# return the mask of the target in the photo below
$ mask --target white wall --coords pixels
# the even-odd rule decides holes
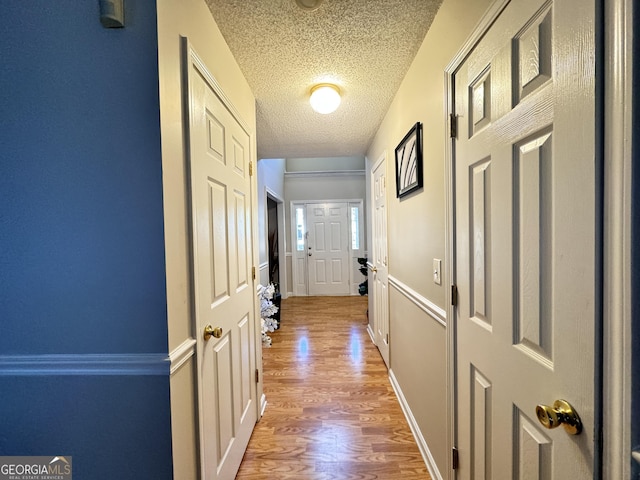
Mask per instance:
[[[432,467],[445,475],[449,453],[447,446],[448,417],[446,398],[447,385],[446,356],[447,332],[443,324],[448,272],[444,271],[443,285],[436,285],[431,277],[432,260],[445,258],[445,145],[447,128],[444,82],[444,70],[463,44],[491,2],[487,0],[444,0],[424,41],[367,152],[367,171],[387,151],[388,205],[388,232],[390,295],[390,345],[391,371],[397,380],[406,406],[410,411],[434,461]],[[424,144],[424,188],[400,201],[395,196],[395,147],[417,121],[423,122]],[[417,307],[419,303],[430,305],[431,315]]]
[[[336,200],[365,199],[366,195],[365,180],[364,170],[363,172],[349,175],[333,175],[329,173],[322,175],[293,175],[289,174],[285,176],[285,199],[287,211],[286,216],[287,222],[290,223],[290,204],[294,201],[301,201],[322,200],[329,199]],[[291,251],[290,241],[287,247],[287,252]],[[290,236],[290,227],[287,230]]]
[[[262,267],[268,263],[267,207],[267,194],[268,192],[284,202],[285,195],[284,190],[284,183],[285,163],[285,159],[262,159],[258,161],[257,175],[258,206],[257,217],[258,223],[259,247],[260,283],[266,285],[269,281],[268,271]],[[284,228],[279,233],[279,245],[281,252],[282,257],[285,251],[284,247],[288,241]],[[281,279],[281,286],[286,294],[286,277],[284,283]],[[284,205],[280,211],[284,214]],[[284,275],[283,271],[280,275]]]
[[[286,158],[286,172],[298,172],[305,171],[309,172],[332,171],[353,171],[365,169],[365,160],[364,156],[354,156],[350,157],[333,157],[311,158]]]
[[[255,99],[207,7],[203,0],[163,0],[157,2],[159,83],[160,95],[163,183],[168,318],[170,355],[175,356],[194,338],[191,315],[190,224],[188,216],[187,165],[184,140],[183,89],[181,73],[181,36],[186,37],[206,65],[251,131],[255,133]],[[171,376],[171,405],[174,478],[198,478],[197,422],[196,403],[197,395],[194,382],[196,367],[192,349],[186,349],[188,359]],[[252,133],[251,158],[255,161],[255,134]]]

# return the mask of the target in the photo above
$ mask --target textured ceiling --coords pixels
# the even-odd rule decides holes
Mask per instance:
[[[325,0],[316,10],[303,10],[292,0],[205,0],[256,97],[258,158],[326,157],[364,155],[417,51],[421,44],[442,0]],[[318,83],[335,83],[342,92],[342,103],[336,112],[326,115],[316,113],[309,107],[308,98],[311,87]]]

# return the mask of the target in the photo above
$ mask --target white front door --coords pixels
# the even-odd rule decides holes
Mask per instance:
[[[250,270],[252,263],[251,229],[250,141],[249,136],[215,93],[203,68],[189,64],[189,107],[191,191],[194,260],[200,425],[200,448],[202,475],[207,479],[234,479],[257,419],[255,371],[255,340],[254,303],[256,294]],[[215,334],[205,340],[204,333],[209,326]]]
[[[459,295],[456,311],[457,443],[459,451],[458,479],[591,479],[594,461],[594,346],[598,303],[598,237],[595,138],[595,6],[593,0],[511,0],[454,73],[455,111],[459,118],[455,146],[455,272]],[[537,405],[553,406],[561,398],[573,406],[583,421],[582,433],[572,436],[562,427],[547,430],[537,416]]]
[[[371,276],[373,287],[373,321],[375,342],[388,369],[390,365],[389,336],[389,309],[388,286],[387,227],[387,221],[386,198],[387,194],[386,169],[386,162],[384,156],[373,166],[372,174],[373,212],[372,238],[373,244],[373,270]]]
[[[350,295],[349,272],[349,244],[348,203],[343,203],[307,204],[307,218],[308,238],[307,247],[309,282],[309,295]]]

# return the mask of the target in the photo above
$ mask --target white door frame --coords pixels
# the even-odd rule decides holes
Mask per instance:
[[[278,243],[278,262],[280,285],[280,293],[283,299],[287,298],[287,293],[286,260],[286,239],[284,219],[285,218],[284,199],[268,187],[265,187],[264,195],[265,215],[265,239],[267,256],[269,251],[268,238],[268,198],[277,203],[277,221]]]
[[[632,42],[634,0],[603,0],[604,28],[603,70],[605,78],[604,99],[604,206],[603,210],[604,228],[603,277],[604,281],[603,316],[603,412],[617,412],[608,416],[603,425],[603,460],[602,477],[607,480],[630,478],[632,374],[631,367],[631,303],[632,299],[631,278],[631,245],[632,207],[631,184],[632,160],[632,97],[633,93],[632,76],[633,49]]]
[[[601,53],[595,63],[605,77],[605,87],[598,86],[603,97],[602,112],[604,119],[600,125],[604,131],[601,145],[604,156],[604,180],[602,196],[603,232],[603,266],[602,271],[603,295],[601,336],[602,350],[596,353],[602,361],[601,404],[595,403],[601,418],[603,410],[617,414],[608,416],[606,422],[599,421],[603,431],[601,475],[604,480],[614,480],[630,477],[631,453],[631,319],[631,244],[632,207],[631,184],[632,158],[632,64],[633,0],[598,0],[599,14],[604,15],[604,33],[599,32]],[[447,128],[445,146],[446,212],[446,280],[450,286],[455,284],[455,232],[453,150],[453,142]],[[452,76],[457,66],[461,64],[481,35],[505,7],[509,0],[496,0],[481,19],[475,30],[445,70],[446,109],[444,121],[448,123],[452,112],[453,93]],[[455,330],[451,321],[448,330],[447,360],[448,382],[447,392],[448,418],[447,443],[450,449],[455,443]],[[454,309],[451,303],[453,291],[449,288],[446,295],[447,318],[454,318]],[[447,478],[455,478],[452,462],[452,456],[448,456]],[[598,475],[597,467],[593,472]]]
[[[353,259],[357,256],[367,256],[367,251],[364,247],[366,237],[363,226],[364,226],[365,205],[364,199],[331,199],[309,200],[294,200],[290,201],[290,231],[291,247],[292,269],[292,290],[294,296],[309,296],[308,261],[305,260],[305,281],[306,289],[303,293],[297,290],[298,280],[298,275],[296,265],[296,258],[298,257],[296,249],[297,242],[296,233],[296,222],[295,213],[296,207],[304,206],[305,212],[305,231],[307,227],[306,206],[312,204],[337,203],[346,203],[349,211],[348,231],[349,239],[348,243],[349,257],[349,281],[350,295],[355,295],[353,288],[356,277],[354,273]],[[361,248],[355,252],[351,247],[351,234],[350,209],[353,206],[358,206],[360,211],[359,224],[360,231],[359,235]],[[306,259],[307,251],[307,238],[305,238],[305,245],[304,254]]]

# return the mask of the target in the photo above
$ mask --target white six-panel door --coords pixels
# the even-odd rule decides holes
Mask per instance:
[[[307,216],[308,240],[307,247],[309,282],[309,295],[350,295],[350,287],[349,273],[350,265],[348,209],[348,203],[307,204]]]
[[[459,118],[455,146],[455,261],[459,300],[456,310],[457,442],[460,455],[458,479],[591,479],[594,454],[594,333],[597,311],[597,249],[595,131],[594,0],[512,0],[454,73],[455,111]],[[546,430],[536,416],[536,405],[552,406],[556,399],[564,399],[575,407],[585,427],[580,435],[570,435],[562,427]]]
[[[189,62],[189,116],[191,188],[191,203],[193,220],[194,266],[200,424],[200,448],[202,475],[207,479],[234,479],[257,419],[256,392],[254,377],[255,363],[254,287],[251,275],[252,255],[251,239],[250,140],[247,133],[216,94],[204,66]],[[208,326],[215,330],[215,335],[205,340],[204,333]]]
[[[372,236],[373,246],[373,269],[371,277],[374,301],[373,318],[375,342],[387,367],[390,368],[390,347],[388,273],[387,230],[387,216],[386,201],[387,197],[386,164],[384,157],[374,165],[372,172],[373,214]]]

